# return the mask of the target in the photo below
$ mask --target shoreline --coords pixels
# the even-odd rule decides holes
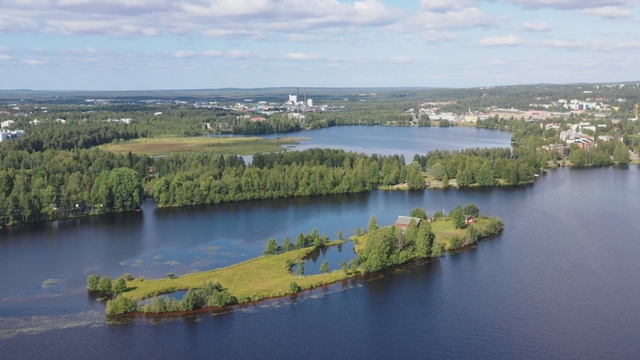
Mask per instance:
[[[269,299],[275,299],[294,295],[302,291],[315,289],[356,278],[383,273],[389,270],[423,261],[435,260],[447,252],[463,251],[486,239],[502,232],[503,226],[496,232],[489,234],[487,228],[495,219],[502,224],[500,218],[480,216],[474,224],[481,235],[473,242],[457,243],[459,237],[466,233],[465,229],[452,229],[453,220],[449,219],[438,224],[432,232],[434,236],[434,245],[441,248],[442,252],[424,257],[415,256],[402,263],[390,265],[382,269],[368,272],[359,266],[346,272],[339,268],[328,273],[305,276],[297,276],[291,273],[291,268],[319,247],[311,246],[271,255],[264,255],[227,267],[183,275],[174,279],[158,279],[146,280],[134,279],[126,282],[128,290],[117,296],[126,298],[135,305],[136,310],[131,312],[108,314],[110,317],[147,315],[182,316],[203,311],[213,311],[230,307],[256,303]],[[220,307],[206,305],[192,310],[159,312],[141,310],[138,302],[180,291],[202,288],[208,282],[223,283],[223,290],[234,296],[237,302]],[[361,256],[359,249],[366,245],[368,233],[353,237],[349,241],[354,242],[357,257]],[[336,240],[328,243],[323,246],[335,246],[343,244],[348,240]],[[290,287],[295,283],[296,290]],[[382,229],[389,228],[396,225],[391,225]]]

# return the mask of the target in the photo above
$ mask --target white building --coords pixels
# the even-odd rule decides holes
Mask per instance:
[[[308,99],[307,102],[307,106],[309,107],[313,107],[313,101],[312,99]]]
[[[11,125],[15,123],[16,122],[12,120],[9,120],[5,121],[1,123],[0,124],[0,128],[10,127]]]
[[[294,104],[296,104],[298,102],[297,97],[297,95],[289,95],[289,99],[288,101]]]
[[[25,130],[16,130],[12,131],[0,131],[0,142],[10,139],[16,139],[20,138],[25,134]]]

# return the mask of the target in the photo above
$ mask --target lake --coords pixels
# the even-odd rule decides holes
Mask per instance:
[[[2,358],[176,358],[181,357],[212,358],[548,358],[639,358],[640,310],[635,304],[640,295],[640,261],[640,224],[636,221],[640,196],[640,170],[636,165],[622,168],[558,169],[539,179],[534,185],[508,188],[392,192],[376,191],[369,193],[255,201],[159,210],[146,201],[141,212],[67,220],[0,229],[0,343]],[[103,304],[87,294],[84,279],[93,272],[116,277],[128,272],[150,278],[226,266],[260,254],[270,236],[279,240],[316,229],[334,238],[339,230],[349,237],[357,226],[364,227],[373,213],[383,225],[419,206],[430,212],[475,202],[483,213],[500,216],[507,226],[502,234],[479,243],[477,247],[425,263],[413,264],[365,278],[354,279],[279,299],[239,306],[216,313],[208,311],[188,316],[140,316],[107,323]],[[444,130],[454,139],[473,132],[484,137],[493,133],[460,128],[434,129],[441,138]],[[508,133],[494,133],[503,137],[499,146],[508,146]],[[359,132],[378,131],[384,127],[355,128]],[[320,253],[313,264],[318,268],[324,254]],[[484,146],[471,141],[463,147]],[[346,245],[341,256],[349,254]]]

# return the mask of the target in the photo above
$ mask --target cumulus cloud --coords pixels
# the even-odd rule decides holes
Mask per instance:
[[[0,54],[0,61],[4,61],[11,60],[12,58],[12,56],[4,54]]]
[[[253,58],[257,56],[249,51],[237,50],[231,50],[225,55],[229,58],[234,59],[242,59]]]
[[[638,0],[504,0],[507,2],[527,8],[549,8],[565,10],[577,10],[594,8],[608,6],[630,5],[637,4]]]
[[[186,58],[193,57],[197,54],[195,52],[188,50],[179,50],[174,53],[173,56],[179,58]]]
[[[48,62],[49,62],[47,58],[42,58],[44,59],[31,59],[23,60],[23,63],[29,65],[33,65],[33,66],[37,65],[41,65],[48,64]]]
[[[480,40],[480,46],[513,46],[522,44],[522,40],[517,36],[512,34],[505,36],[500,36],[486,37]]]
[[[178,34],[193,32],[216,38],[262,38],[265,32],[285,32],[289,33],[338,28],[342,29],[385,26],[396,22],[405,17],[404,11],[385,5],[381,0],[359,0],[352,2],[343,2],[336,0],[185,0],[178,1],[162,0],[0,0],[0,6],[3,10],[0,16],[0,31],[26,32],[31,31],[65,34],[98,34],[114,36],[155,36],[163,32]]]
[[[635,50],[640,49],[640,42],[612,43],[608,42],[604,43],[596,41],[580,41],[572,39],[548,39],[539,43],[540,46],[571,50],[605,51],[608,52],[622,50]]]
[[[301,60],[305,61],[314,60],[318,60],[321,58],[318,54],[298,53],[291,53],[284,55],[283,58],[288,60],[301,61]]]
[[[520,29],[524,31],[537,32],[542,32],[549,31],[553,29],[553,26],[545,22],[536,23],[530,22],[524,22],[520,24]]]
[[[223,55],[222,51],[216,50],[206,50],[208,51],[204,51],[202,55],[206,57],[222,57]]]
[[[428,11],[439,11],[454,10],[458,10],[466,8],[472,7],[479,1],[473,0],[421,0],[421,8]]]
[[[237,30],[219,29],[211,29],[203,32],[202,35],[208,37],[223,39],[236,39],[247,38],[260,39],[264,37],[260,31],[254,30],[247,30],[241,29]]]
[[[479,27],[490,27],[500,25],[505,21],[505,17],[498,17],[490,15],[476,8],[468,8],[460,10],[455,10],[443,12],[434,12],[428,11],[420,13],[408,21],[409,27],[420,28],[430,30],[453,29],[459,29]]]
[[[617,19],[628,18],[632,17],[632,12],[628,9],[622,9],[610,6],[600,7],[596,8],[586,9],[582,11],[583,14],[588,15],[596,16],[611,19]]]

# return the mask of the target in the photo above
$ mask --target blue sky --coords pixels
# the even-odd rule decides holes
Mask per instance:
[[[312,87],[465,87],[541,83],[640,81],[640,0],[502,0],[488,1],[466,0],[365,0],[359,1],[311,0],[0,0],[0,89],[77,90],[195,89],[199,88],[303,86]]]

